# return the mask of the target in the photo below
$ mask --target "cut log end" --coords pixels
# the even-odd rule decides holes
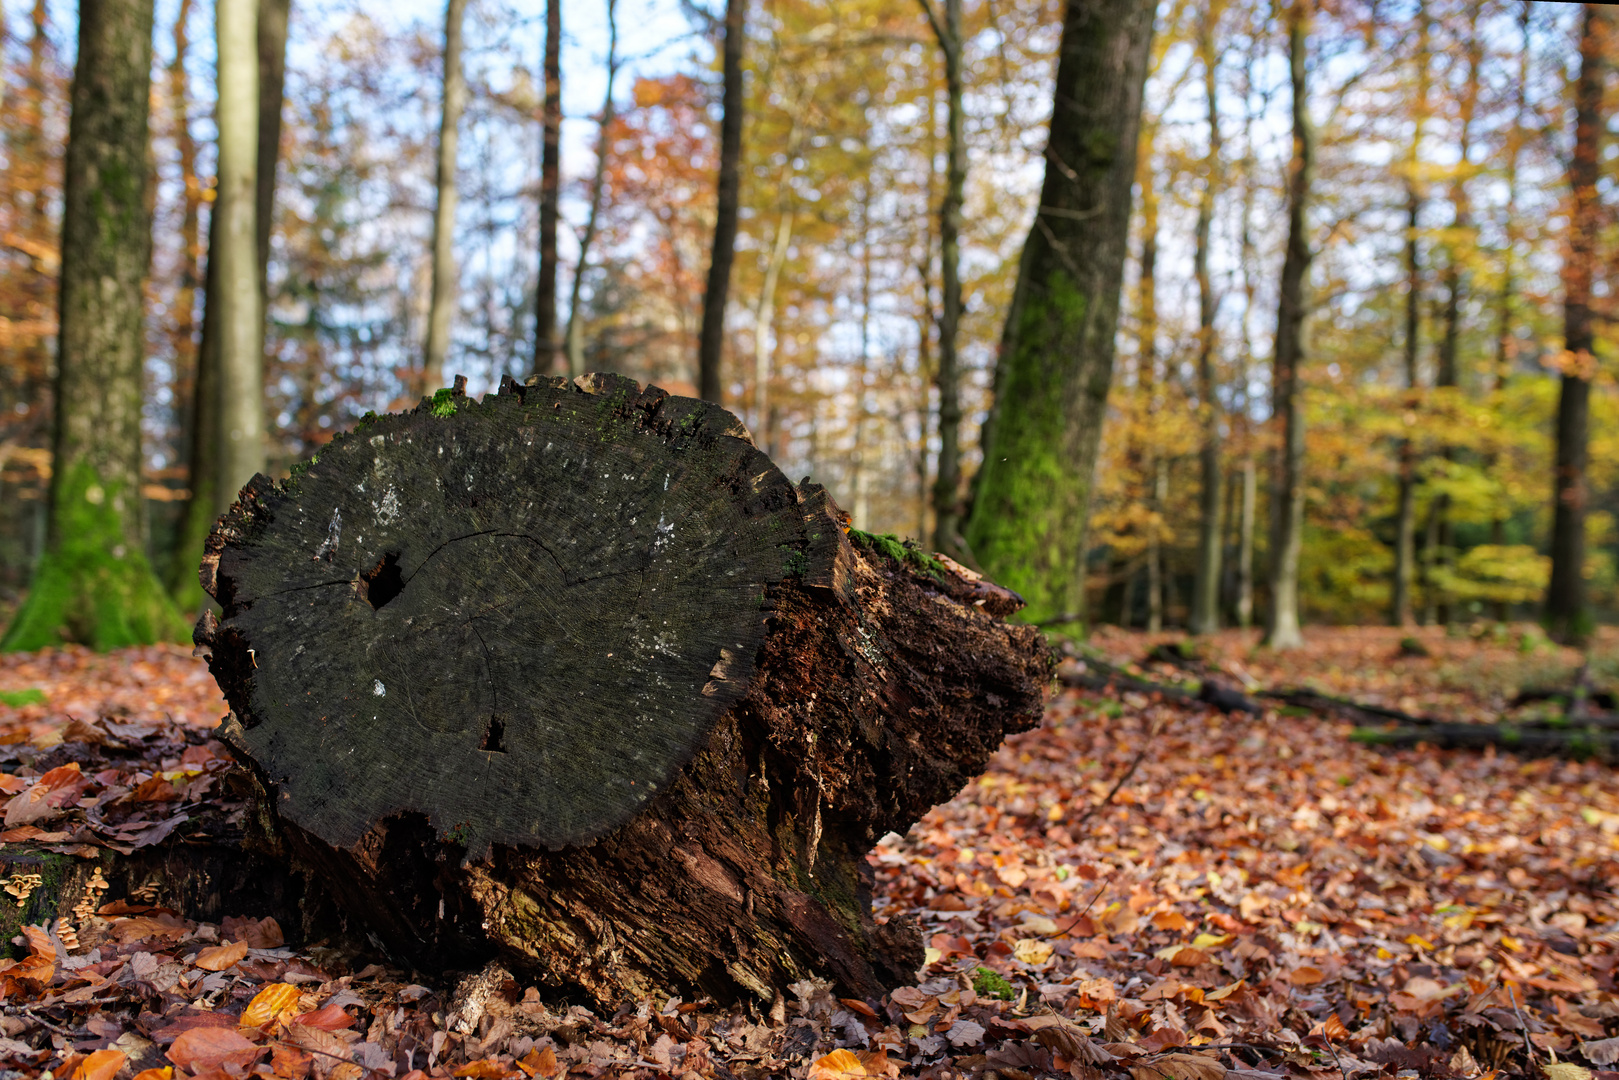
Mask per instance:
[[[280,486],[256,477],[210,539],[202,583],[225,611],[196,632],[232,708],[223,735],[254,771],[293,849],[404,960],[433,968],[476,960],[492,945],[509,959],[606,1001],[659,990],[767,996],[806,973],[830,973],[853,992],[872,993],[913,973],[921,955],[914,931],[872,923],[863,854],[882,833],[904,829],[980,771],[1005,734],[1037,723],[1052,661],[1034,628],[1003,624],[1016,598],[967,572],[850,539],[823,489],[790,484],[724,410],[608,375],[507,386],[480,404],[447,394],[405,415],[378,418],[332,444]]]

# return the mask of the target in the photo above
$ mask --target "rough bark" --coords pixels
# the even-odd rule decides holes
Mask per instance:
[[[609,375],[574,382],[536,378],[477,403],[451,394],[337,440],[280,486],[258,477],[212,538],[203,578],[225,613],[196,631],[233,711],[222,733],[258,778],[284,841],[401,960],[432,968],[477,962],[492,952],[607,1003],[657,992],[769,997],[792,981],[818,971],[863,997],[913,973],[921,952],[912,927],[871,922],[862,855],[884,832],[904,829],[981,769],[1004,735],[1036,723],[1051,660],[1035,629],[1001,622],[1019,603],[1013,593],[885,539],[844,532],[842,514],[817,485],[792,486],[719,408]]]
[[[461,62],[463,24],[467,0],[446,0],[440,130],[437,154],[436,201],[433,222],[431,289],[425,347],[420,378],[415,390],[418,397],[441,386],[453,319],[459,294],[454,244],[455,217],[458,201],[458,130],[468,94]]]
[[[715,224],[704,298],[697,362],[699,395],[702,399],[719,404],[722,396],[724,324],[740,207],[740,168],[744,103],[743,92],[743,56],[746,0],[727,0],[723,25],[722,56],[722,113]]]
[[[556,335],[557,267],[558,263],[557,240],[560,198],[560,131],[562,115],[560,78],[561,0],[546,0],[546,35],[543,63],[544,97],[542,109],[542,149],[539,206],[539,265],[536,301],[536,327],[534,371],[551,375],[555,370],[561,347]]]
[[[1289,232],[1280,283],[1273,367],[1273,422],[1281,429],[1271,504],[1270,595],[1265,640],[1272,648],[1287,649],[1302,646],[1298,607],[1298,567],[1302,543],[1304,500],[1304,433],[1300,371],[1303,361],[1303,325],[1306,314],[1306,284],[1313,255],[1309,234],[1308,212],[1314,163],[1314,134],[1308,110],[1306,60],[1311,0],[1294,0],[1287,15],[1292,93],[1293,149],[1288,192]]]
[[[1193,634],[1208,634],[1219,630],[1221,566],[1223,552],[1221,434],[1221,417],[1214,366],[1216,300],[1209,269],[1209,256],[1217,174],[1222,146],[1219,122],[1217,72],[1213,38],[1213,15],[1205,13],[1201,19],[1199,43],[1208,113],[1209,143],[1197,222],[1194,264],[1199,300],[1198,377],[1203,440],[1200,450],[1201,481],[1197,557],[1194,579],[1190,629]]]
[[[1571,193],[1568,233],[1562,272],[1564,295],[1564,357],[1556,429],[1551,575],[1547,591],[1545,617],[1549,632],[1566,642],[1583,641],[1593,628],[1584,576],[1590,380],[1595,373],[1592,295],[1603,211],[1598,190],[1603,132],[1602,98],[1607,66],[1605,49],[1609,47],[1609,17],[1599,5],[1585,5],[1580,38],[1581,69],[1575,85],[1575,139],[1568,170]]]
[[[87,0],[80,7],[79,50],[73,85],[63,201],[55,430],[46,547],[27,597],[0,644],[0,650],[29,650],[70,640],[102,649],[175,638],[183,622],[146,559],[141,481],[141,431],[144,289],[151,253],[148,135],[153,18],[152,0]]]
[[[214,211],[220,222],[210,260],[217,260],[219,356],[220,432],[216,497],[226,500],[266,465],[261,296],[256,266],[257,143],[259,94],[255,0],[216,0],[216,32],[218,64],[218,182]]]
[[[772,376],[772,332],[775,292],[781,272],[785,264],[794,226],[795,208],[785,207],[781,212],[755,310],[753,322],[754,368],[753,423],[756,439],[769,454],[772,443],[770,416],[770,384]]]
[[[260,335],[261,349],[267,327],[269,295],[268,270],[274,218],[274,205],[283,119],[282,115],[285,93],[286,56],[292,0],[257,0],[256,39],[258,61],[257,148],[254,183],[255,197],[255,219],[254,224],[256,267],[260,296]]]
[[[1035,622],[1084,610],[1083,551],[1095,459],[1113,365],[1115,332],[1128,233],[1143,85],[1153,24],[1152,7],[1118,0],[1069,0],[1064,17],[1043,190],[1021,266],[1018,290],[998,368],[999,403],[965,537],[982,568],[1029,598],[1029,619]]]

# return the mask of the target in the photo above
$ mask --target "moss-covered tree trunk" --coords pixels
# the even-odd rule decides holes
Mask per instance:
[[[1113,365],[1114,339],[1127,241],[1143,87],[1153,23],[1153,8],[1128,0],[1069,0],[1064,19],[1043,190],[1023,261],[997,374],[999,404],[965,538],[983,569],[1027,598],[1029,618],[1036,621],[1083,611],[1083,551],[1094,464]]]
[[[152,0],[85,0],[80,9],[80,32],[65,173],[54,462],[46,549],[26,600],[0,645],[7,650],[29,650],[70,640],[101,649],[182,637],[184,624],[153,571],[145,553],[141,485],[141,431],[144,289],[151,251],[147,153],[153,18]]]
[[[1293,105],[1293,153],[1289,182],[1289,232],[1280,283],[1273,366],[1273,421],[1280,435],[1271,505],[1270,597],[1265,640],[1272,648],[1289,649],[1303,645],[1298,608],[1298,578],[1304,514],[1304,442],[1301,370],[1303,359],[1303,324],[1307,312],[1306,284],[1313,253],[1308,232],[1308,209],[1313,175],[1314,133],[1308,110],[1306,60],[1311,0],[1293,0],[1287,15]]]
[[[1602,213],[1598,184],[1603,124],[1601,108],[1606,69],[1604,49],[1609,47],[1610,19],[1598,5],[1585,5],[1580,44],[1581,67],[1575,88],[1575,140],[1568,170],[1572,199],[1563,271],[1566,361],[1562,376],[1556,431],[1551,577],[1547,592],[1545,617],[1550,632],[1562,641],[1583,641],[1592,628],[1584,576],[1590,382],[1595,372],[1592,298]]]
[[[448,392],[407,415],[383,417],[332,444],[280,485],[257,476],[211,537],[203,575],[224,616],[205,616],[196,633],[233,710],[221,733],[257,776],[273,826],[297,857],[397,957],[426,967],[468,966],[492,951],[607,1003],[657,992],[769,998],[796,980],[822,972],[864,998],[915,974],[922,945],[907,921],[874,924],[864,855],[883,833],[903,830],[977,774],[1005,735],[1038,723],[1051,659],[1036,628],[1004,624],[1018,598],[972,573],[880,537],[843,531],[844,516],[817,485],[793,486],[722,409],[600,374],[570,383],[536,377],[477,404]]]

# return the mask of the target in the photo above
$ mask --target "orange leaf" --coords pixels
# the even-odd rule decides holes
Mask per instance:
[[[549,1080],[557,1076],[561,1069],[552,1047],[548,1046],[543,1049],[532,1048],[527,1055],[515,1063],[529,1076]]]
[[[301,1080],[309,1074],[313,1063],[313,1054],[293,1046],[279,1043],[272,1050],[271,1068],[275,1075],[286,1080]]]
[[[321,1008],[295,1017],[290,1024],[307,1026],[330,1032],[353,1026],[354,1020],[341,1006],[329,1004]]]
[[[172,781],[159,774],[151,777],[136,787],[128,797],[132,802],[159,802],[178,801],[183,797],[181,792]]]
[[[1321,1034],[1330,1041],[1341,1041],[1349,1035],[1346,1027],[1336,1013],[1331,1013],[1320,1027]]]
[[[167,1053],[168,1058],[177,1065],[195,1072],[209,1071],[227,1063],[247,1067],[263,1050],[233,1028],[206,1026],[190,1029],[180,1034]]]
[[[471,1062],[456,1069],[453,1075],[457,1077],[467,1077],[476,1080],[501,1080],[508,1075],[508,1070],[494,1058],[485,1058]]]
[[[855,1080],[869,1076],[862,1059],[849,1050],[838,1049],[816,1060],[812,1065],[807,1080]]]
[[[855,1012],[873,1019],[878,1019],[878,1014],[866,1003],[857,999],[847,998],[840,998],[839,1001],[848,1008]]]
[[[194,961],[196,966],[204,970],[215,972],[227,970],[246,958],[249,949],[244,941],[205,948],[198,953]]]
[[[72,1070],[68,1080],[112,1080],[129,1060],[124,1053],[113,1049],[103,1049],[91,1053]]]
[[[1180,912],[1173,910],[1164,910],[1153,915],[1151,922],[1157,929],[1176,932],[1180,932],[1190,929],[1193,924]]]
[[[264,987],[252,999],[240,1018],[240,1026],[250,1028],[260,1028],[277,1020],[297,1006],[299,995],[298,987],[285,983],[276,983]]]
[[[54,960],[56,953],[54,944],[50,937],[49,933],[43,926],[31,925],[22,928],[22,934],[26,939],[31,955],[48,957]]]
[[[173,1066],[165,1066],[158,1068],[150,1068],[136,1074],[131,1080],[173,1080]]]
[[[1318,968],[1306,965],[1298,968],[1291,972],[1288,976],[1289,981],[1295,986],[1305,987],[1317,985],[1324,980],[1325,974]]]

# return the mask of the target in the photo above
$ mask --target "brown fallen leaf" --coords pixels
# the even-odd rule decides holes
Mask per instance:
[[[1165,1054],[1146,1062],[1130,1063],[1127,1067],[1134,1080],[1224,1080],[1228,1069],[1214,1058],[1196,1054]]]
[[[542,1049],[538,1047],[532,1048],[527,1055],[517,1061],[516,1065],[530,1077],[536,1077],[540,1080],[553,1080],[562,1070],[552,1047],[547,1046]]]
[[[483,1058],[458,1067],[452,1075],[459,1078],[471,1078],[471,1080],[501,1080],[509,1074],[510,1070],[494,1058]]]
[[[341,1005],[329,1004],[318,1009],[296,1016],[290,1021],[290,1025],[311,1027],[326,1031],[334,1031],[344,1029],[353,1025],[354,1019]]]
[[[193,1028],[182,1033],[169,1048],[167,1056],[173,1063],[195,1073],[216,1069],[227,1063],[246,1068],[265,1050],[243,1036],[233,1027],[218,1027],[208,1026]]]
[[[197,967],[207,971],[215,972],[227,970],[246,958],[249,949],[245,942],[227,943],[205,948],[200,951],[193,962]]]

